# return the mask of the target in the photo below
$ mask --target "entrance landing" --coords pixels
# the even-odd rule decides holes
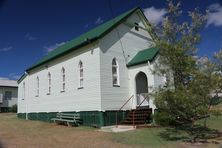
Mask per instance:
[[[108,132],[116,132],[114,133],[120,132],[124,132],[129,131],[137,129],[132,126],[118,125],[118,127],[114,126],[107,126],[101,127],[99,131]]]

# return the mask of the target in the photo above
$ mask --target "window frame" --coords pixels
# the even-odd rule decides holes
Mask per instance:
[[[36,80],[36,97],[39,97],[39,88],[40,84],[39,81],[39,77],[37,75]]]
[[[84,86],[84,72],[83,63],[80,59],[78,66],[78,74],[79,72],[78,77],[78,89],[82,89]]]
[[[25,95],[26,91],[25,86],[25,82],[23,82],[22,87],[22,100],[25,100]]]
[[[120,81],[119,76],[120,78],[119,71],[119,66],[118,62],[116,58],[113,58],[112,63],[112,83],[114,87],[120,87]],[[113,68],[114,70],[115,68],[116,73],[115,75]],[[116,79],[116,83],[114,83],[114,79]]]
[[[139,25],[136,21],[134,24],[135,24],[135,30],[138,31],[139,31]]]
[[[61,92],[65,92],[66,83],[65,82],[66,77],[65,73],[65,69],[66,68],[62,67],[61,74]]]
[[[47,90],[47,95],[50,95],[51,93],[51,74],[52,73],[48,72],[47,79],[47,87],[48,85],[47,89],[48,91]]]

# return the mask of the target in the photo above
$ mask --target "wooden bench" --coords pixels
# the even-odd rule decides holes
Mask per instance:
[[[54,123],[61,124],[67,124],[69,126],[73,126],[71,125],[78,126],[81,124],[80,114],[76,113],[57,113],[56,117],[51,119]]]

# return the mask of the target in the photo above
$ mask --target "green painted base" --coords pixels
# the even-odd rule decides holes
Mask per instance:
[[[115,125],[116,123],[116,111],[104,111],[106,112],[98,111],[82,111],[77,113],[80,113],[80,118],[81,118],[83,122],[82,124],[86,126],[100,127],[102,126]],[[37,120],[47,122],[52,122],[51,119],[52,118],[56,117],[57,112],[41,112],[39,113],[28,113],[28,119],[31,120]],[[127,115],[128,111],[120,111],[119,113],[118,111],[117,117],[118,123],[124,119]],[[17,116],[19,118],[25,119],[26,117],[26,113],[18,113]],[[65,112],[68,113],[75,113],[73,112]]]

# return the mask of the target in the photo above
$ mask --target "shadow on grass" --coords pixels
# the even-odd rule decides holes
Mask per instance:
[[[204,128],[203,126],[197,125],[191,129],[187,126],[184,126],[172,128],[166,128],[166,130],[160,133],[159,134],[160,137],[165,140],[170,141],[177,141],[194,142],[207,142],[207,140],[222,137],[222,133],[219,131],[214,129]]]

